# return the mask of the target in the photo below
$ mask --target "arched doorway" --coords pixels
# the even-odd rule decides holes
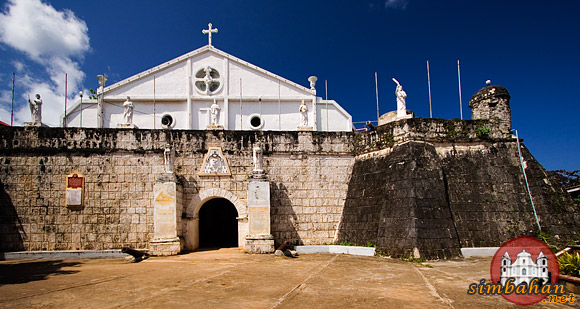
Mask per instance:
[[[199,248],[215,248],[238,247],[238,214],[234,205],[226,199],[222,198],[214,198],[204,203],[199,210]]]

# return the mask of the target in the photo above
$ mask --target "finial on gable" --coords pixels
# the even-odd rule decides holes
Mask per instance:
[[[212,46],[212,33],[218,33],[218,29],[217,28],[213,28],[212,30],[212,23],[208,23],[208,29],[203,29],[202,32],[204,34],[208,34],[208,45],[211,46]]]

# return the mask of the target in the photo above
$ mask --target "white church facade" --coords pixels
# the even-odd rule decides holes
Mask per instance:
[[[353,131],[352,116],[333,100],[325,100],[316,95],[316,76],[308,77],[309,87],[302,86],[245,61],[235,57],[212,46],[211,39],[209,44],[193,51],[109,86],[105,84],[107,78],[101,77],[97,95],[91,99],[84,98],[69,109],[62,120],[65,127],[88,127],[158,129],[165,128],[185,130],[205,130],[209,129],[240,130],[289,131],[303,130],[326,131]]]

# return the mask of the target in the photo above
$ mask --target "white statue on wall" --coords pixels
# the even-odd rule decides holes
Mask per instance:
[[[164,151],[164,161],[165,173],[173,173],[174,171],[174,161],[173,150],[169,147],[171,146],[167,145]]]
[[[40,94],[35,94],[35,99],[31,101],[29,97],[28,101],[31,113],[31,120],[33,123],[40,124],[42,118],[41,114],[42,110],[42,106],[43,102],[40,96]]]
[[[299,110],[301,117],[301,121],[300,123],[301,127],[308,127],[308,108],[305,103],[304,100],[302,100]]]
[[[211,74],[213,69],[209,66],[206,66],[208,67],[204,68],[205,75],[203,79],[205,86],[205,90],[206,94],[211,95],[211,86],[214,81],[214,79]]]
[[[132,124],[133,118],[133,112],[134,106],[129,96],[127,96],[127,100],[123,103],[124,110],[123,119],[123,124]]]
[[[254,167],[254,171],[263,171],[263,153],[261,148],[259,145],[255,145],[253,148],[253,155]]]
[[[211,118],[211,125],[213,126],[217,126],[219,118],[220,108],[220,106],[218,105],[216,100],[214,98],[214,101],[210,108]]]
[[[395,93],[397,98],[397,116],[398,118],[405,117],[407,116],[406,109],[406,99],[407,95],[403,88],[398,81],[394,78],[392,79],[397,85]]]

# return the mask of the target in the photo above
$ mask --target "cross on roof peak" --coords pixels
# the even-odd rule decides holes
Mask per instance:
[[[212,46],[212,33],[218,33],[218,29],[217,28],[213,28],[212,30],[212,23],[208,23],[208,25],[209,29],[203,29],[202,32],[204,34],[208,34],[208,45],[211,46]]]

